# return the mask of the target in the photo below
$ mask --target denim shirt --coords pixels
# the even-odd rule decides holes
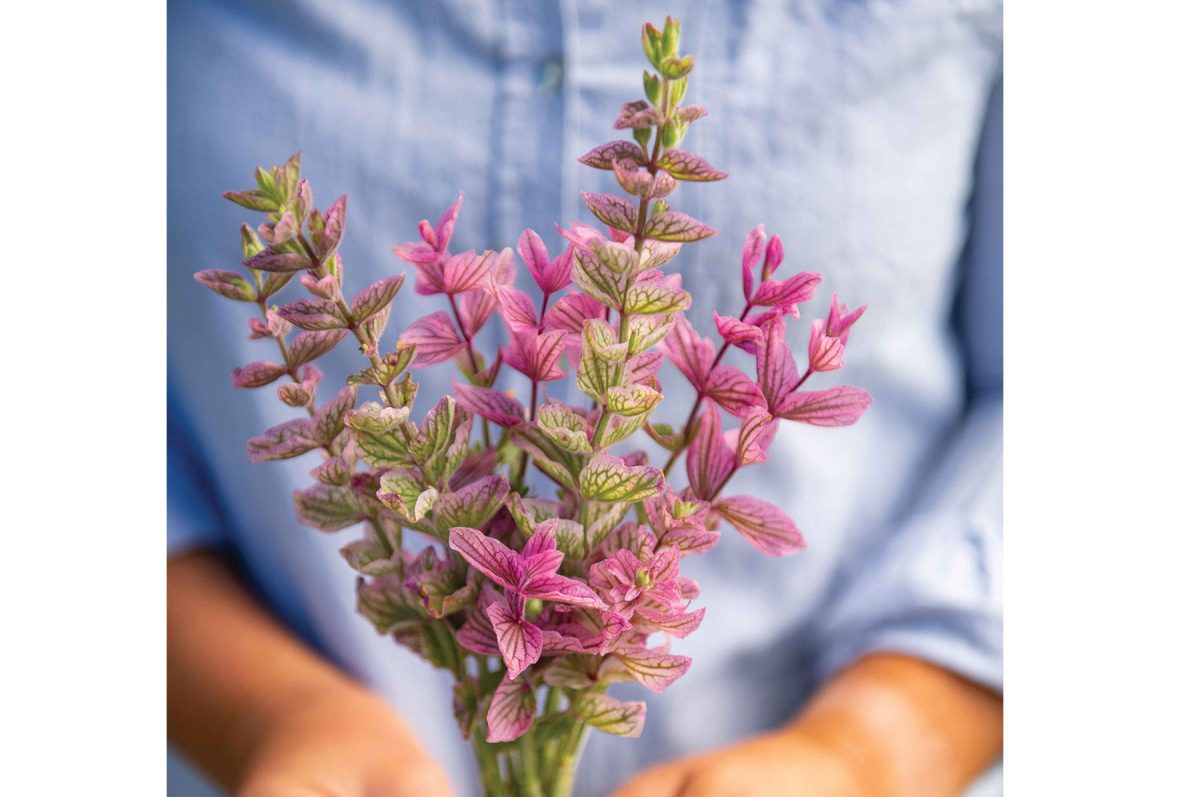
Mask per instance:
[[[329,657],[384,695],[414,724],[463,794],[474,793],[473,763],[452,719],[448,677],[376,633],[354,610],[354,574],[337,553],[358,531],[325,534],[297,525],[289,493],[310,482],[308,457],[256,466],[246,460],[245,439],[292,415],[271,390],[233,389],[230,368],[270,356],[269,342],[247,340],[247,305],[220,300],[191,280],[203,268],[238,268],[238,223],[258,220],[219,194],[251,184],[253,167],[280,162],[298,148],[321,207],[350,194],[344,253],[348,293],[404,268],[389,251],[465,191],[454,249],[511,247],[527,225],[559,252],[554,224],[588,219],[579,191],[614,191],[611,174],[582,167],[575,158],[608,139],[620,103],[641,96],[640,23],[672,14],[683,21],[682,50],[697,56],[688,96],[711,112],[691,128],[685,146],[731,174],[723,183],[683,185],[671,204],[720,230],[673,262],[695,298],[691,318],[708,335],[712,310],[735,315],[740,308],[740,250],[745,234],[759,222],[786,244],[783,274],[817,270],[826,278],[789,333],[794,350],[806,352],[808,321],[825,314],[833,290],[850,305],[871,305],[853,332],[844,370],[810,379],[815,389],[845,382],[869,389],[875,404],[855,426],[838,430],[785,423],[765,463],[737,476],[728,491],[759,494],[793,514],[809,545],[794,557],[767,559],[730,531],[713,552],[684,561],[684,573],[700,581],[706,617],[700,629],[671,648],[695,659],[690,672],[662,696],[625,683],[615,693],[650,703],[643,740],[593,735],[584,758],[579,794],[600,795],[644,765],[738,740],[784,722],[829,675],[873,650],[909,652],[994,688],[1001,689],[1001,292],[1000,129],[1001,9],[991,0],[778,0],[614,4],[599,0],[448,2],[179,0],[169,8],[169,551],[212,545],[232,552],[276,615]],[[668,364],[660,371],[669,397],[657,413],[678,425],[690,404],[692,391]],[[331,396],[342,376],[360,368],[360,356],[348,342],[330,355],[320,398]],[[393,311],[388,338],[440,304],[405,290]],[[452,367],[421,373],[418,413],[449,389]],[[504,336],[495,321],[481,334],[480,347],[493,353]],[[498,387],[527,389],[518,376]]]

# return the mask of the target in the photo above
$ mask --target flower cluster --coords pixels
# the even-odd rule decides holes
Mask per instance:
[[[257,389],[277,382],[280,401],[304,412],[250,440],[247,451],[256,462],[320,453],[313,484],[294,493],[300,521],[326,532],[362,525],[364,534],[341,550],[359,578],[359,610],[375,627],[455,676],[454,710],[465,738],[474,739],[489,794],[538,785],[557,795],[587,727],[635,737],[642,731],[646,704],[607,696],[608,684],[630,680],[660,692],[686,672],[691,660],[670,652],[668,640],[690,635],[703,621],[698,584],[680,573],[680,561],[716,545],[723,520],[759,550],[774,557],[802,549],[805,540],[788,514],[756,496],[723,493],[737,470],[762,461],[782,420],[832,427],[855,422],[871,401],[858,387],[802,390],[811,375],[840,368],[851,329],[862,313],[834,302],[826,317],[812,321],[807,364],[802,375],[785,337],[786,324],[812,296],[820,275],[783,272],[784,245],[758,227],[747,236],[740,268],[745,305],[738,316],[714,314],[716,340],[701,335],[685,315],[692,302],[680,275],[666,270],[683,245],[712,236],[716,230],[667,204],[682,182],[710,182],[727,176],[700,156],[680,148],[690,125],[707,115],[703,106],[683,104],[694,59],[678,54],[679,24],[669,17],[663,31],[646,24],[642,42],[654,71],[644,73],[645,99],[624,104],[613,126],[633,137],[602,144],[580,158],[582,164],[611,172],[624,195],[583,193],[583,201],[601,224],[558,227],[562,243],[555,257],[535,231],[524,230],[512,251],[451,251],[462,195],[434,222],[420,221],[417,240],[396,245],[394,254],[415,268],[416,292],[443,304],[402,331],[393,347],[382,345],[390,308],[405,279],[401,272],[346,297],[339,248],[346,222],[346,197],[317,211],[297,155],[273,170],[258,169],[255,188],[225,195],[241,206],[267,214],[262,226],[242,228],[244,273],[212,269],[196,278],[221,295],[258,306],[249,336],[274,340],[279,356],[233,370],[234,385]],[[367,363],[330,400],[316,401],[322,374],[314,362],[348,336],[354,336]],[[657,374],[667,359],[696,391],[691,411],[680,428],[650,420],[663,395]],[[418,389],[410,370],[453,360],[463,378],[420,419],[413,411]],[[495,318],[507,331],[507,345],[494,353],[479,351],[476,336]],[[530,385],[526,402],[494,387],[505,366],[523,375]],[[570,377],[578,389],[578,404],[551,399],[544,386]],[[277,306],[271,301],[297,274],[307,296]],[[638,435],[665,450],[661,469],[645,450],[620,445]],[[732,347],[754,356],[750,374],[723,360]],[[516,288],[517,257],[533,277],[535,296]],[[666,477],[680,457],[686,461],[687,486],[672,487]],[[534,495],[531,467],[550,491]],[[360,405],[360,388],[379,394]],[[415,552],[410,535],[429,543]]]

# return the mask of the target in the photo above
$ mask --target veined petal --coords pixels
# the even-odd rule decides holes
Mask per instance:
[[[542,651],[542,633],[537,627],[524,618],[524,599],[511,596],[507,600],[494,602],[487,608],[486,613],[492,622],[501,655],[506,665],[509,679],[513,679],[539,659]]]
[[[533,724],[537,709],[536,694],[532,685],[522,680],[502,680],[496,689],[487,713],[487,741],[491,743],[511,742],[525,734]]]
[[[518,554],[497,540],[488,537],[478,530],[467,527],[455,527],[450,530],[448,541],[449,547],[461,554],[467,562],[496,583],[509,589],[517,589],[521,583],[523,571]]]
[[[712,507],[757,549],[768,556],[781,556],[801,550],[806,546],[803,536],[790,517],[775,505],[751,496],[735,496],[717,501]]]

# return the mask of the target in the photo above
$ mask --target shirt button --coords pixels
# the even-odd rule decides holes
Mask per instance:
[[[564,80],[564,63],[561,54],[545,57],[541,63],[538,73],[538,91],[544,93],[552,93],[561,90]]]

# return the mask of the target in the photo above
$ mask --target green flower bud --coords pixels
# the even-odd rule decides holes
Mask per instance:
[[[662,85],[660,80],[657,76],[646,70],[643,75],[644,88],[648,99],[652,104],[656,105],[660,102],[662,93]]]

